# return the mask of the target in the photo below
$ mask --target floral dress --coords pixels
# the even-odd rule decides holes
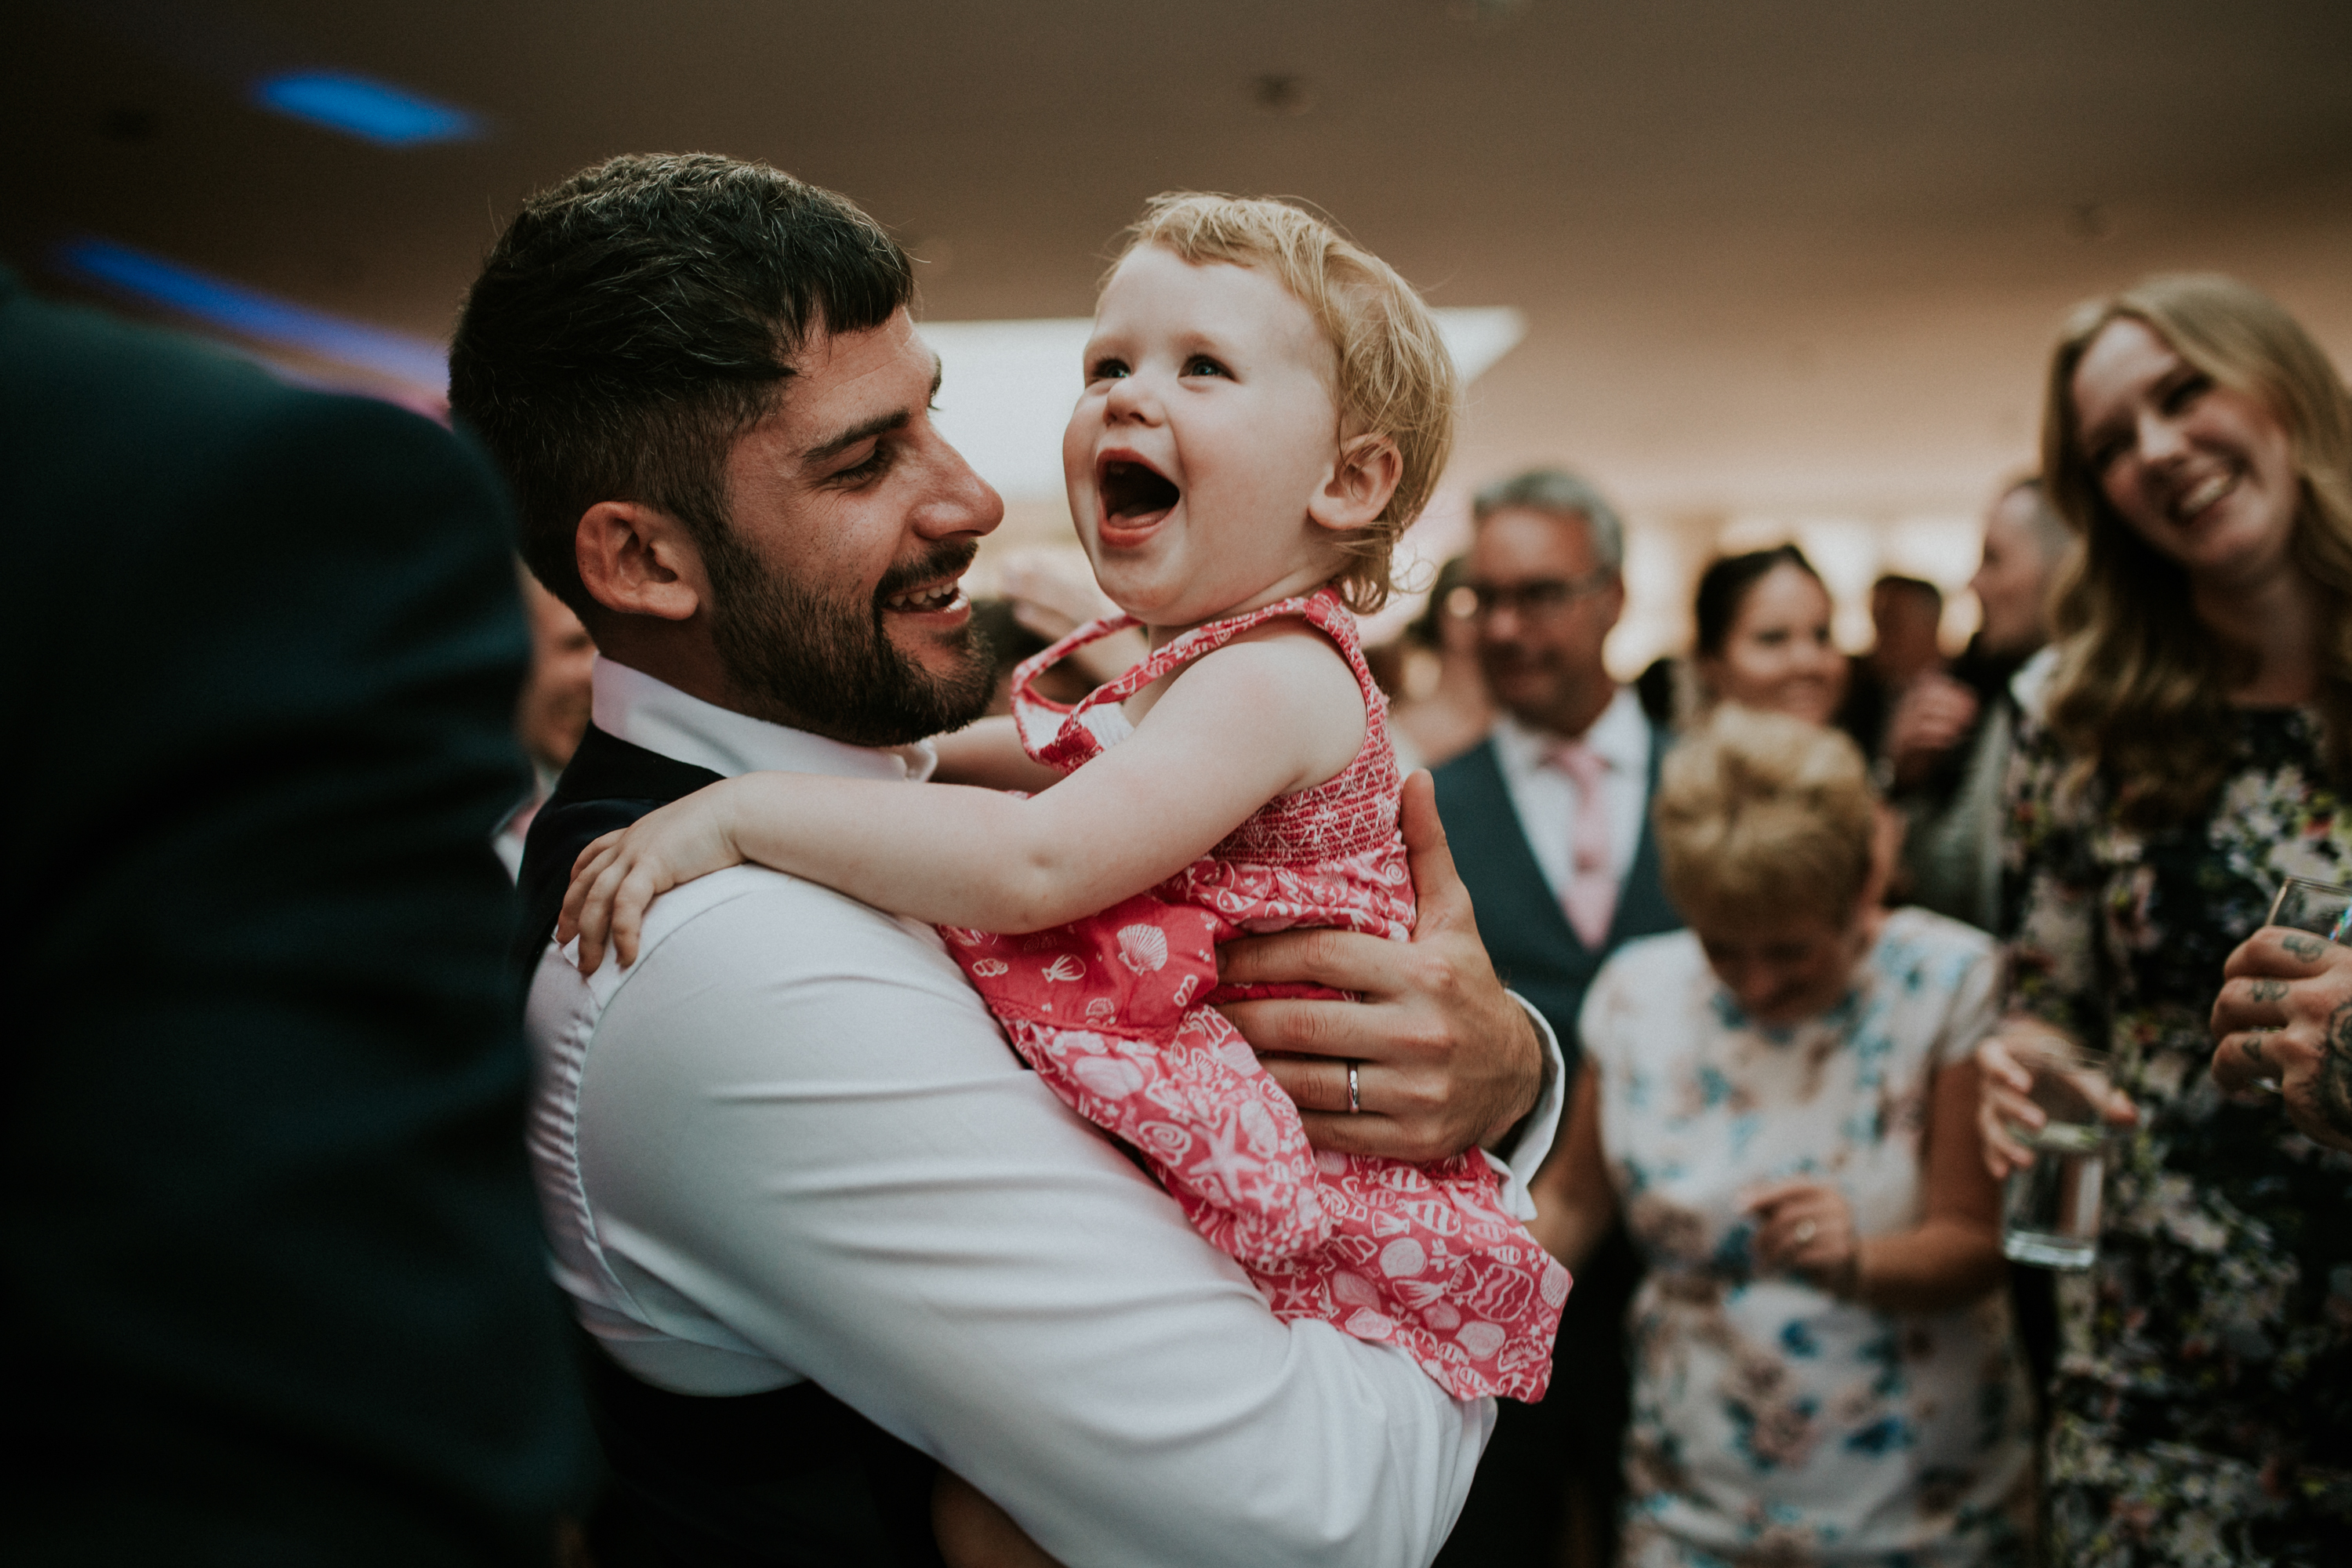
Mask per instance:
[[[1822,1016],[1783,1029],[1753,1024],[1712,974],[1696,937],[1686,931],[1628,944],[1599,973],[1580,1016],[1588,1058],[1598,1070],[1603,1152],[1647,1272],[1629,1315],[1634,1378],[1622,1561],[1632,1568],[1724,1568],[1729,1564],[1854,1563],[1887,1568],[2022,1563],[2031,1519],[2031,1394],[2011,1342],[2005,1292],[1942,1312],[1891,1313],[1838,1299],[1791,1275],[1756,1273],[1745,1194],[1765,1181],[1801,1176],[1832,1184],[1847,1199],[1861,1236],[1902,1233],[1924,1217],[1924,1144],[1934,1071],[1967,1059],[1995,1017],[1999,967],[1990,938],[1942,916],[1910,908],[1890,913],[1846,996]]]
[[[1135,624],[1122,616],[1081,629],[1023,665],[1015,675],[1015,715],[1032,756],[1069,773],[1132,731],[1118,704],[1153,681],[1275,618],[1300,617],[1331,638],[1355,672],[1367,709],[1366,742],[1347,768],[1326,783],[1268,803],[1208,854],[1158,887],[1074,924],[1013,937],[947,928],[950,948],[1022,1056],[1067,1104],[1132,1147],[1205,1237],[1244,1265],[1278,1318],[1321,1320],[1355,1337],[1398,1345],[1454,1397],[1540,1398],[1570,1280],[1505,1202],[1497,1163],[1478,1151],[1424,1166],[1317,1151],[1308,1146],[1297,1110],[1215,1005],[1244,994],[1218,984],[1213,945],[1238,936],[1302,926],[1337,927],[1402,941],[1411,933],[1414,903],[1398,820],[1401,782],[1383,721],[1385,704],[1364,660],[1352,618],[1329,589],[1192,628],[1072,709],[1036,693],[1036,676],[1085,642]]]
[[[2285,876],[2352,882],[2352,819],[2323,773],[2318,723],[2299,710],[2237,711],[2233,768],[2208,816],[2175,828],[2140,833],[2119,826],[2097,782],[2074,795],[2061,787],[2071,759],[2029,714],[2011,773],[2008,841],[2014,1003],[2114,1053],[2116,1081],[2141,1107],[2141,1121],[2108,1164],[2099,1257],[2090,1270],[2057,1277],[2061,1342],[2047,1464],[2052,1561],[2076,1568],[2352,1564],[2352,1157],[2326,1151],[2296,1134],[2275,1103],[2231,1104],[2210,1080],[2209,1017],[2230,952],[2256,928]]]

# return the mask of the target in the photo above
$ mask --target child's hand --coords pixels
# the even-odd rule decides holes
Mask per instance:
[[[554,934],[559,944],[576,935],[580,941],[578,967],[583,975],[595,973],[609,939],[625,968],[636,959],[645,912],[655,897],[679,883],[741,863],[745,858],[734,840],[724,783],[705,788],[646,816],[628,828],[594,839],[577,858]]]

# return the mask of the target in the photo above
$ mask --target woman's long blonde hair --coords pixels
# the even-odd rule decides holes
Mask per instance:
[[[2223,276],[2152,277],[2122,294],[2077,308],[2052,355],[2042,439],[2044,474],[2051,498],[2083,542],[2058,576],[2051,623],[2063,647],[2046,711],[2054,735],[2076,759],[2067,784],[2077,790],[2097,777],[2108,783],[2123,822],[2142,828],[2183,823],[2206,810],[2230,768],[2229,690],[2247,675],[2246,657],[2229,648],[2194,615],[2188,572],[2144,541],[2110,505],[2084,450],[2072,388],[2076,369],[2094,339],[2116,319],[2139,321],[2214,383],[2258,397],[2287,431],[2300,489],[2290,557],[2320,595],[2319,710],[2325,725],[2325,762],[2335,779],[2352,779],[2352,397],[2328,358],[2283,308],[2252,288]]]

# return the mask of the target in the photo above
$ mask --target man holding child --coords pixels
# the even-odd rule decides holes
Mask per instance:
[[[1490,1403],[1453,1399],[1400,1352],[1314,1322],[1284,1323],[1158,1187],[1024,1070],[931,930],[771,870],[740,866],[679,887],[647,913],[635,965],[583,974],[546,939],[576,853],[593,837],[715,780],[761,769],[920,782],[934,762],[925,740],[979,713],[990,683],[957,580],[1003,507],[929,423],[937,364],[913,331],[905,254],[849,203],[759,165],[690,157],[616,159],[532,200],[501,239],[471,296],[453,354],[452,404],[509,472],[533,573],[583,616],[600,648],[593,729],[532,831],[523,870],[532,1037],[542,1076],[530,1136],[561,1279],[575,1302],[615,1488],[593,1531],[601,1561],[929,1562],[930,1460],[970,1481],[1065,1562],[1427,1562],[1445,1537],[1493,1419]],[[1538,1097],[1536,1028],[1493,980],[1422,785],[1404,808],[1422,910],[1412,942],[1306,931],[1225,948],[1223,980],[1307,980],[1362,994],[1368,1004],[1257,1000],[1232,1014],[1274,1069],[1325,1148],[1427,1161],[1522,1128],[1513,1168],[1541,1157],[1559,1106],[1553,1073]]]

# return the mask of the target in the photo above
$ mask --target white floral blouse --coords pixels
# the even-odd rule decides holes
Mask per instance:
[[[1906,1231],[1922,1219],[1930,1078],[1940,1064],[1964,1061],[1995,1020],[1999,989],[1994,944],[1975,930],[1918,909],[1892,912],[1843,999],[1818,1017],[1784,1029],[1753,1025],[1710,973],[1696,937],[1685,931],[1624,947],[1597,977],[1580,1018],[1588,1060],[1599,1070],[1603,1148],[1631,1232],[1649,1268],[1628,1325],[1635,1373],[1624,1562],[1642,1567],[1760,1563],[1956,1565],[2021,1562],[2030,1527],[2031,1394],[2012,1345],[2005,1292],[1942,1313],[1895,1314],[1843,1301],[1793,1277],[1756,1275],[1743,1195],[1766,1181],[1802,1175],[1838,1186],[1864,1237]]]

